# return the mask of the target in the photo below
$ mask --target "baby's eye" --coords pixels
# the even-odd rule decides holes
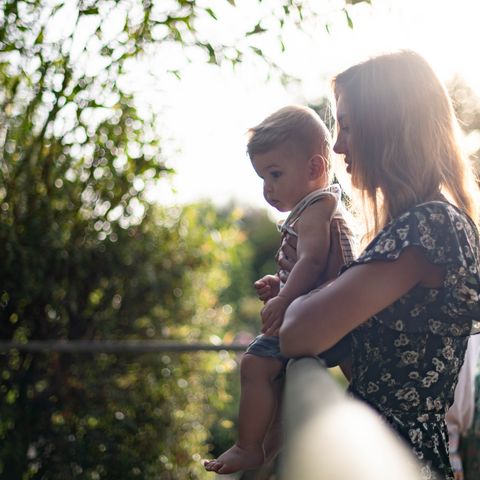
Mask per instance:
[[[349,133],[349,129],[350,130],[348,126],[344,125],[340,125],[340,129],[345,133]]]
[[[275,179],[279,178],[282,174],[282,172],[278,171],[274,171],[270,172],[271,176]]]

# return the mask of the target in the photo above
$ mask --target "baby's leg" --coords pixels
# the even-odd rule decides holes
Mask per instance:
[[[277,403],[276,378],[282,369],[282,362],[274,358],[262,357],[246,353],[242,359],[241,366],[241,391],[238,424],[238,440],[234,445],[215,460],[205,462],[204,465],[207,470],[223,474],[256,468],[264,463],[263,442],[275,412]]]
[[[274,387],[277,400],[276,408],[264,440],[263,449],[264,447],[265,463],[269,463],[274,460],[280,450],[283,440],[282,417],[282,400],[284,384],[284,376],[282,378],[276,381]]]

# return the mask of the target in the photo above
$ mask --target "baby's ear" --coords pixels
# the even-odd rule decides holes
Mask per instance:
[[[319,154],[315,154],[310,158],[309,163],[309,174],[311,180],[315,180],[323,176],[327,173],[327,161],[323,156]]]

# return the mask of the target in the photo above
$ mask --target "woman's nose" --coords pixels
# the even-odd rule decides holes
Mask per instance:
[[[340,154],[344,153],[343,143],[342,143],[340,135],[339,137],[338,135],[335,143],[333,147],[334,152],[338,154]]]

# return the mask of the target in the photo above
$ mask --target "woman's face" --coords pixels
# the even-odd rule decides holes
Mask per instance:
[[[346,105],[344,102],[342,94],[340,94],[337,99],[336,107],[337,113],[337,122],[338,128],[336,141],[334,145],[333,150],[338,154],[344,155],[344,160],[346,164],[346,171],[351,174],[352,169],[351,140],[351,128],[350,121]]]

